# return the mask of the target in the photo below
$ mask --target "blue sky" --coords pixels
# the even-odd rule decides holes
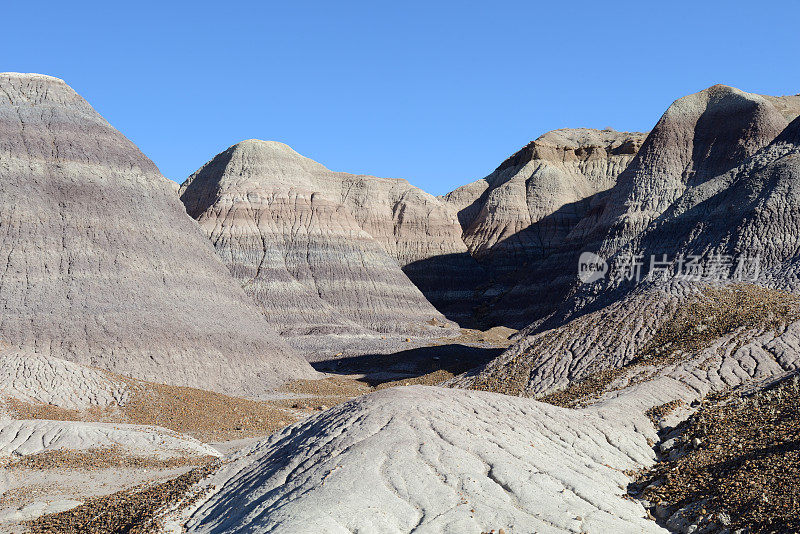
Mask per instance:
[[[800,94],[800,2],[588,2],[372,2],[139,2],[122,4],[111,2],[7,2],[3,8],[3,30],[0,34],[0,70],[44,73],[63,78],[158,164],[163,174],[179,182],[217,153],[245,138],[277,139],[334,170],[404,178],[437,195],[486,175],[515,150],[548,130],[563,127],[612,127],[619,130],[649,130],[672,100],[719,82],[766,94]]]

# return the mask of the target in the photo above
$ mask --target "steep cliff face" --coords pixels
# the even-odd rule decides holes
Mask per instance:
[[[227,149],[191,176],[181,187],[181,197],[189,214],[197,219],[235,278],[264,311],[271,323],[286,335],[393,333],[442,336],[447,331],[437,326],[447,322],[403,272],[397,258],[418,258],[427,250],[443,246],[427,233],[438,231],[434,217],[428,225],[406,214],[414,209],[407,182],[334,173],[280,143],[248,140]],[[421,192],[417,197],[427,201]]]
[[[257,394],[288,379],[316,376],[312,369],[268,327],[260,313],[229,274],[154,164],[62,81],[44,75],[0,74],[0,259],[5,267],[0,274],[0,336],[12,346],[49,357],[57,357],[143,379],[241,394]]]

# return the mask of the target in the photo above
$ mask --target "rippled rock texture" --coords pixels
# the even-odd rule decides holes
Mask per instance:
[[[394,532],[454,533],[459,532],[666,532],[647,519],[641,504],[624,498],[627,477],[623,471],[652,463],[654,456],[644,433],[637,433],[631,419],[567,410],[530,400],[483,392],[471,392],[419,386],[394,388],[362,397],[292,427],[235,456],[229,464],[205,482],[206,496],[186,523],[190,533]],[[640,416],[637,423],[650,426],[646,419]]]

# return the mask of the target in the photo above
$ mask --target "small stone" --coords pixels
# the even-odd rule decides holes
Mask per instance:
[[[654,510],[654,514],[656,518],[663,520],[669,518],[672,514],[672,509],[668,504],[660,503],[655,506]]]
[[[660,444],[659,448],[662,453],[665,453],[674,448],[676,444],[676,438],[672,438]]]
[[[693,448],[697,449],[698,448],[702,445],[703,441],[700,439],[696,437],[692,439],[692,444]]]

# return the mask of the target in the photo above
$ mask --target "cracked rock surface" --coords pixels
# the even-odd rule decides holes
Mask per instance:
[[[647,518],[640,504],[622,498],[629,479],[622,471],[653,462],[654,455],[644,435],[636,432],[635,424],[596,413],[571,411],[530,400],[490,393],[414,386],[388,389],[357,399],[285,430],[241,453],[204,483],[215,488],[188,520],[189,532],[328,533],[375,532],[486,532],[502,528],[507,532],[666,532]]]
[[[190,455],[205,456],[209,455],[220,456],[214,448],[188,436],[157,427],[112,423],[36,420],[13,420],[0,415],[0,455],[30,455],[48,451],[63,450],[86,450],[102,448],[114,448],[136,456],[175,457]]]
[[[108,373],[49,356],[26,353],[17,349],[8,348],[0,351],[0,399],[11,398],[26,402],[33,402],[60,407],[71,410],[84,410],[93,406],[102,407],[114,404],[123,404],[129,397],[128,386]]]

